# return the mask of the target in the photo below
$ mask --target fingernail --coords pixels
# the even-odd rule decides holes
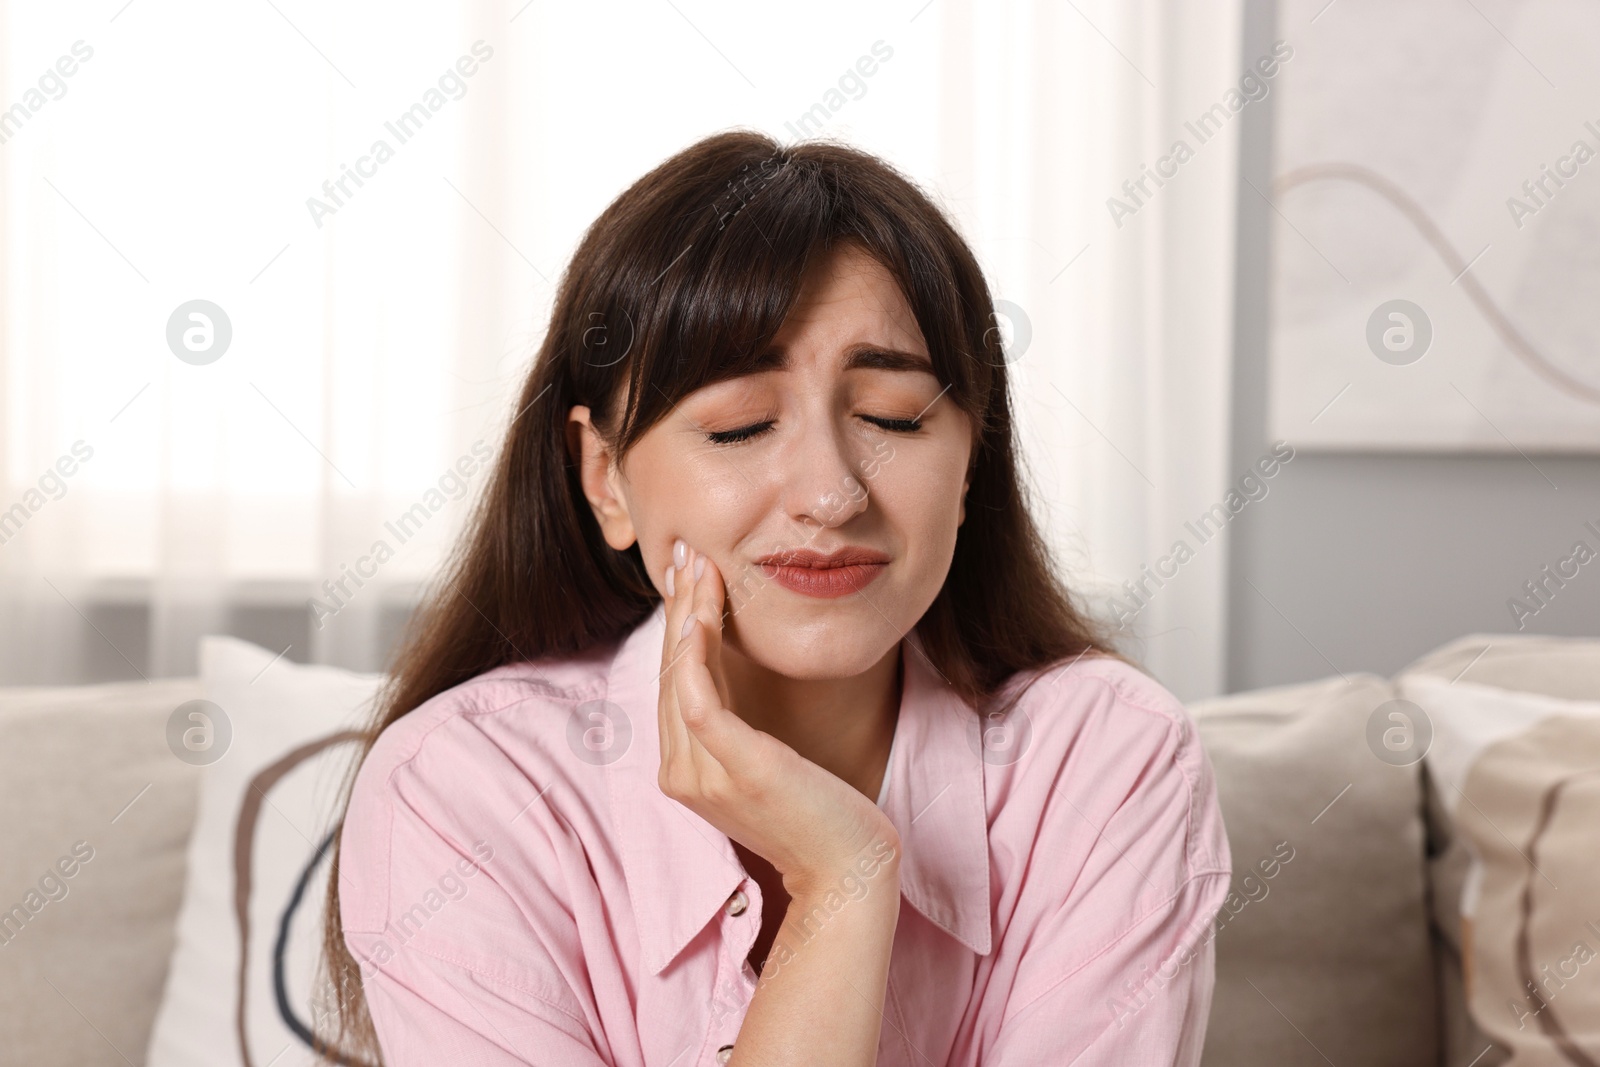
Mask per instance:
[[[681,568],[687,565],[687,545],[681,538],[674,541],[673,549],[673,556],[674,566]]]
[[[679,637],[686,637],[694,625],[697,620],[697,616],[691,613],[685,620],[684,624]]]
[[[675,597],[675,584],[674,579],[675,567],[667,567],[665,574],[665,585],[668,597]]]
[[[699,580],[703,573],[705,564],[705,557],[701,555],[697,555],[693,569],[694,579]]]

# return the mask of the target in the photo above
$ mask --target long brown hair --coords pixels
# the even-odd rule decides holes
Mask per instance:
[[[917,321],[948,399],[970,415],[977,431],[965,512],[945,584],[916,627],[927,656],[972,707],[984,708],[1015,673],[1083,655],[1116,655],[1108,625],[1089,616],[1059,578],[1028,508],[1015,445],[1003,341],[986,281],[972,252],[942,211],[906,177],[879,158],[843,145],[815,140],[784,146],[764,134],[740,130],[709,136],[666,160],[623,192],[587,230],[559,284],[549,324],[484,490],[449,561],[407,629],[361,749],[362,759],[383,729],[434,696],[497,666],[575,653],[621,640],[648,615],[659,601],[636,544],[621,552],[607,546],[583,493],[566,437],[566,415],[583,404],[617,457],[687,395],[705,385],[751,371],[795,303],[807,266],[844,242],[856,242],[895,276]],[[338,1032],[319,1037],[319,1051],[334,1062],[380,1062],[381,1055],[362,995],[359,966],[342,939],[336,845],[325,908],[325,952]]]

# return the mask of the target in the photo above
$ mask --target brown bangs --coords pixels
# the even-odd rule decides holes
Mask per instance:
[[[594,383],[582,396],[624,451],[684,397],[705,385],[755,372],[797,299],[807,270],[843,242],[858,243],[893,275],[909,303],[947,396],[983,426],[998,353],[998,334],[974,327],[977,309],[992,306],[988,292],[963,293],[959,280],[976,274],[975,265],[959,263],[967,248],[949,227],[904,225],[917,214],[913,205],[893,202],[908,180],[891,172],[872,188],[840,181],[831,155],[852,150],[820,142],[785,148],[751,134],[729,133],[709,140],[692,173],[673,173],[682,165],[670,160],[635,183],[596,222],[587,238],[606,248],[606,274],[574,281],[587,309],[577,320],[588,324],[574,345],[565,345],[576,381]],[[627,412],[612,413],[614,398],[599,391],[618,384],[614,361],[626,358]],[[639,213],[666,222],[655,229],[636,225]]]

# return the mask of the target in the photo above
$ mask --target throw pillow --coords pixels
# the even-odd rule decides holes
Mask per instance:
[[[326,1032],[313,994],[321,950],[321,913],[337,799],[382,676],[293,663],[249,643],[228,637],[205,637],[200,646],[202,688],[208,705],[195,707],[177,745],[212,746],[200,788],[199,811],[189,848],[187,880],[177,930],[177,946],[148,1052],[148,1067],[308,1067],[317,1062],[311,1051],[311,1031]]]
[[[1458,904],[1466,1002],[1478,1029],[1511,1054],[1509,1062],[1590,1067],[1600,1062],[1600,853],[1600,702],[1570,700],[1421,675],[1401,677],[1400,694],[1425,712],[1434,737],[1427,758],[1430,775],[1438,782],[1438,798],[1453,830],[1465,844],[1469,860]]]

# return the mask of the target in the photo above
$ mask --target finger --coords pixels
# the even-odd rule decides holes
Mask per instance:
[[[670,657],[676,643],[670,638],[670,623],[663,635],[660,669],[656,677],[658,685],[658,727],[660,756],[662,767],[671,763],[678,748],[677,738],[681,728],[673,722],[675,715],[675,698],[669,683],[670,674],[669,669]],[[670,614],[671,598],[665,595],[663,601],[667,613]]]
[[[671,664],[672,656],[677,644],[684,618],[691,611],[692,561],[693,551],[685,546],[684,566],[678,566],[674,558],[669,557],[664,579],[665,628],[660,670],[665,675]]]
[[[678,713],[676,693],[672,681],[676,658],[684,654],[680,643],[683,622],[691,610],[692,590],[690,554],[685,545],[684,566],[678,566],[674,559],[670,560],[664,583],[667,593],[665,597],[665,623],[660,671],[658,678],[660,697],[658,705],[658,728],[660,733],[662,760],[665,764],[688,753],[691,745],[689,734]]]
[[[673,677],[682,721],[692,736],[692,744],[705,754],[728,775],[734,778],[749,777],[752,773],[756,731],[723,705],[705,661],[709,627],[699,621],[697,613],[696,623],[682,641],[690,650],[680,661]],[[704,772],[714,771],[713,767],[701,767]]]
[[[722,667],[722,658],[726,586],[719,569],[709,557],[702,556],[693,566],[703,566],[703,575],[695,584],[692,595],[693,601],[692,610],[706,628],[706,651],[704,661],[724,707],[730,708],[729,695]]]
[[[662,753],[670,752],[674,758],[691,758],[694,742],[678,710],[677,689],[674,685],[674,677],[691,651],[683,642],[683,624],[693,608],[694,576],[694,551],[686,546],[682,565],[672,567],[672,594],[667,602],[666,633],[662,633],[662,656],[661,699],[663,742]]]

